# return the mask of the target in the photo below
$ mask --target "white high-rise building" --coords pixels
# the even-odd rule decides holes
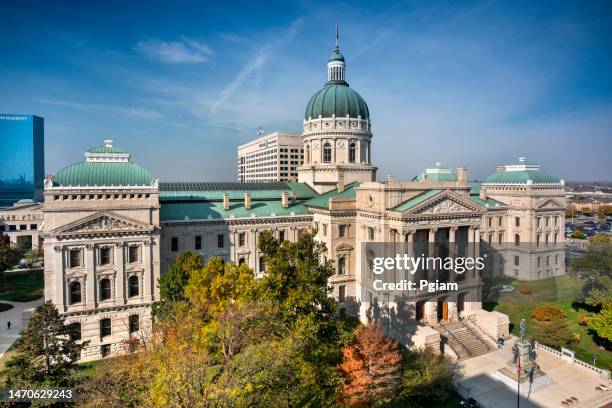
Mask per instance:
[[[297,168],[303,164],[304,156],[302,135],[298,132],[273,132],[238,147],[237,153],[238,157],[238,182],[245,182],[297,181]]]

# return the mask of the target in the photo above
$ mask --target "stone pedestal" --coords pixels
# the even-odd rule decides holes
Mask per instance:
[[[526,340],[520,339],[515,342],[516,352],[516,358],[507,362],[505,366],[494,373],[494,377],[500,380],[514,390],[517,390],[522,395],[526,395],[542,387],[551,383],[550,377],[540,370],[537,365],[532,362],[530,358],[531,350],[531,344]]]

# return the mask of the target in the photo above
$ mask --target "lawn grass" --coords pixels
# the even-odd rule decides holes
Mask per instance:
[[[593,338],[586,327],[578,325],[578,316],[590,313],[581,304],[575,302],[583,297],[582,289],[584,281],[568,276],[563,276],[543,280],[526,282],[514,281],[510,284],[516,289],[511,293],[503,293],[496,302],[488,302],[482,305],[485,309],[498,311],[507,314],[510,318],[512,334],[518,335],[520,319],[526,319],[527,335],[533,333],[535,326],[539,323],[531,317],[533,309],[545,304],[551,304],[559,307],[565,311],[571,332],[580,334],[580,341],[576,343],[570,343],[567,348],[574,350],[578,359],[592,364],[594,354],[596,358],[596,365],[601,368],[612,369],[612,353],[598,346],[593,342]],[[523,285],[527,285],[532,293],[528,295],[519,293],[518,288]]]
[[[19,302],[29,302],[41,298],[44,292],[44,276],[42,268],[37,270],[3,273],[1,280],[2,286],[7,287],[8,291],[4,293],[0,294],[0,300],[3,300]]]

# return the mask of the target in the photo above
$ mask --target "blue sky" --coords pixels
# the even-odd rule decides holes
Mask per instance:
[[[0,33],[3,42],[0,58],[0,113],[33,113],[46,118],[46,172],[52,173],[82,158],[83,151],[109,137],[130,151],[135,159],[162,180],[231,180],[235,178],[236,146],[254,137],[259,126],[267,130],[300,130],[306,102],[325,82],[327,58],[333,47],[336,20],[340,25],[342,50],[347,59],[347,81],[368,101],[373,125],[373,162],[379,166],[379,179],[392,172],[405,180],[438,160],[451,167],[468,166],[472,178],[479,179],[494,171],[495,164],[508,163],[521,154],[566,180],[612,180],[612,7],[609,2],[517,1],[456,2],[451,0],[395,2],[146,2],[5,2],[2,6]]]

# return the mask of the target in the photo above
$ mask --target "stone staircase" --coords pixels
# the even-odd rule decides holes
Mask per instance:
[[[467,324],[461,321],[455,321],[451,322],[445,321],[441,321],[438,325],[432,327],[440,333],[442,338],[445,343],[445,347],[451,347],[458,357],[459,361],[475,357],[496,350],[496,347],[493,342],[486,339],[479,333]]]

